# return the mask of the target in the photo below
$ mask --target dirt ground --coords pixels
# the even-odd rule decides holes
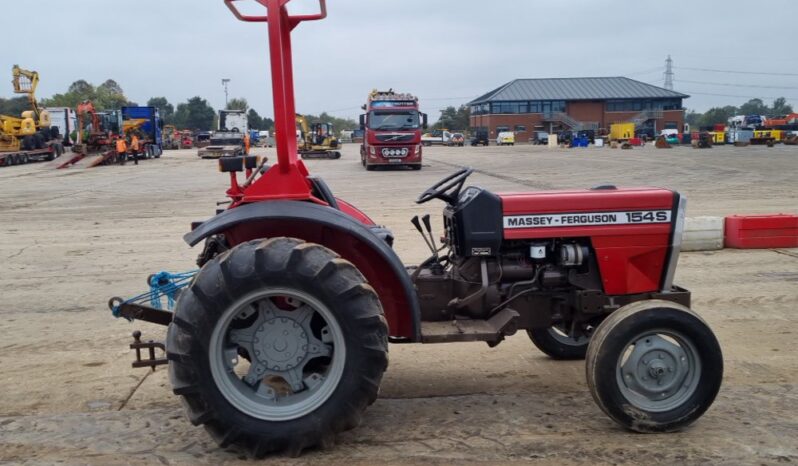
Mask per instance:
[[[202,429],[190,426],[162,368],[154,372],[131,368],[130,333],[139,327],[149,338],[163,338],[163,327],[112,319],[106,303],[111,296],[131,296],[145,290],[145,276],[161,270],[192,270],[196,253],[180,239],[192,221],[209,217],[223,196],[228,177],[217,172],[213,161],[198,160],[195,151],[175,151],[159,159],[126,166],[57,170],[42,164],[0,168],[0,464],[250,464],[240,451],[218,449]],[[712,325],[723,347],[727,373],[718,400],[702,419],[681,434],[637,435],[618,429],[594,404],[586,387],[583,362],[555,362],[543,356],[520,332],[492,350],[483,344],[393,345],[379,400],[366,413],[361,427],[341,435],[333,450],[307,452],[299,459],[269,458],[273,464],[512,463],[565,464],[778,464],[798,461],[798,361],[794,343],[798,337],[798,249],[683,253],[676,282],[692,290],[695,308]],[[423,260],[427,249],[409,221],[412,215],[431,212],[439,230],[441,204],[415,205],[413,200],[425,188],[463,164],[478,168],[470,182],[498,191],[589,187],[601,183],[667,186],[688,195],[688,216],[751,213],[798,212],[798,148],[636,149],[628,152],[608,149],[556,150],[526,146],[502,148],[433,148],[426,151],[424,170],[367,172],[360,166],[356,145],[347,145],[340,161],[309,161],[310,171],[324,177],[336,195],[352,202],[396,233],[395,247],[406,264]]]

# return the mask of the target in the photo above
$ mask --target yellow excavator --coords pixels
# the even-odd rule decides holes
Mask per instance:
[[[35,96],[35,92],[39,82],[39,76],[37,72],[22,69],[16,65],[12,68],[14,93],[27,95],[32,109],[22,112],[21,117],[0,115],[0,152],[16,152],[22,150],[30,150],[43,149],[46,143],[54,136],[50,129],[51,122],[49,113],[45,110],[39,108]]]
[[[296,113],[296,123],[300,126],[302,137],[299,143],[298,151],[303,159],[340,159],[341,153],[339,150],[341,145],[339,140],[334,134],[333,125],[330,123],[317,123],[309,125],[306,118],[302,115]]]

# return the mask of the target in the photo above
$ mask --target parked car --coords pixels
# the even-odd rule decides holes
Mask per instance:
[[[464,146],[465,138],[463,134],[464,133],[453,133],[450,141],[450,145],[455,146],[463,147]]]
[[[486,128],[479,128],[475,130],[474,135],[470,141],[470,146],[476,146],[480,145],[489,146],[489,136],[488,132]]]
[[[534,145],[548,145],[549,133],[544,131],[536,131],[530,141]]]
[[[504,145],[509,145],[513,146],[515,142],[515,133],[508,131],[504,132],[500,132],[497,137],[496,141],[497,145],[503,146]]]

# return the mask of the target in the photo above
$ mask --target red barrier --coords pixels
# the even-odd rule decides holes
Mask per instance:
[[[798,215],[784,214],[775,214],[773,215],[729,216],[725,218],[725,247],[741,249],[770,248],[798,248]]]

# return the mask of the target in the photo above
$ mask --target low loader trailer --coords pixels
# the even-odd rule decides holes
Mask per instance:
[[[13,152],[0,152],[0,166],[4,167],[25,164],[34,162],[49,161],[54,160],[59,154],[63,152],[63,148],[59,145],[53,144],[43,149],[17,151]]]

